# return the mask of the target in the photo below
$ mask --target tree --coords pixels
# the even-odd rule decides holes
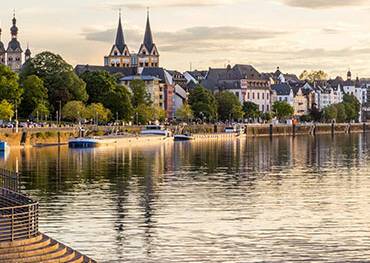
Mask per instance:
[[[267,113],[263,113],[261,114],[261,118],[263,121],[270,122],[272,120],[272,116],[270,112],[265,112]]]
[[[146,83],[142,80],[132,80],[130,84],[130,88],[132,92],[132,106],[135,108],[139,107],[141,105],[151,105],[152,103],[150,96],[149,92],[148,94],[145,84]]]
[[[217,118],[217,103],[215,98],[212,93],[203,87],[199,85],[198,85],[190,92],[189,99],[189,105],[190,105],[195,117],[201,119],[206,118],[209,120],[213,120]]]
[[[152,120],[159,121],[161,122],[165,121],[167,116],[166,115],[166,111],[162,108],[158,106],[152,108],[152,114],[153,112]]]
[[[39,105],[48,108],[48,97],[47,90],[44,85],[43,80],[35,75],[31,75],[26,77],[26,78],[21,84],[24,90],[23,98],[20,107],[20,113],[23,117],[27,117],[34,112]]]
[[[338,114],[337,110],[336,105],[332,105],[328,106],[324,109],[323,114],[325,120],[329,122],[333,121],[337,119],[337,112]]]
[[[83,101],[83,102],[87,101],[88,97],[86,90],[86,83],[78,77],[74,72],[72,66],[65,62],[61,56],[48,52],[42,52],[25,63],[20,74],[22,82],[30,75],[35,75],[42,79],[46,88],[48,91],[48,97],[50,105],[53,106],[54,110],[58,109],[60,101],[63,105],[72,100]]]
[[[135,108],[134,115],[134,123],[138,125],[144,125],[151,121],[153,117],[153,108],[150,106],[146,105],[142,105],[139,107]]]
[[[38,104],[37,105],[31,114],[35,117],[42,120],[46,120],[50,113],[48,108],[46,104],[42,102]]]
[[[294,109],[291,105],[284,101],[277,101],[273,104],[272,109],[272,110],[277,118],[281,120],[281,119],[285,119],[290,118],[292,117],[294,113]]]
[[[347,114],[346,110],[345,105],[344,103],[340,103],[336,105],[337,113],[336,122],[341,123],[343,123],[347,121]]]
[[[261,112],[259,111],[259,107],[258,105],[254,103],[249,101],[245,101],[243,104],[243,110],[245,114],[245,116],[244,117],[248,119],[256,119],[260,117],[261,116]]]
[[[20,88],[19,82],[19,78],[17,74],[13,72],[10,68],[4,65],[0,64],[0,100],[6,100],[10,103],[14,105],[19,105],[21,101],[21,97],[23,93],[23,90],[21,86]]]
[[[112,113],[117,114],[118,114],[118,119],[122,119],[126,121],[127,121],[131,120],[134,110],[131,101],[132,98],[130,93],[126,87],[121,85],[116,85],[114,90],[112,90],[107,94],[105,99],[103,105],[111,110]]]
[[[189,122],[192,118],[193,120],[193,112],[189,104],[188,103],[184,103],[178,110],[177,108],[176,114],[176,118],[182,121]]]
[[[86,116],[88,119],[92,119],[95,120],[95,123],[106,122],[110,120],[112,116],[111,111],[103,106],[103,104],[99,103],[91,103],[86,109]]]
[[[89,96],[88,103],[103,103],[106,99],[108,95],[115,91],[116,85],[116,79],[107,72],[105,71],[99,71],[95,72],[87,72],[83,73],[80,77],[86,84],[86,90]]]
[[[313,71],[309,72],[306,70],[304,70],[299,77],[302,80],[311,82],[327,80],[328,78],[328,74],[321,70],[317,71]]]
[[[65,120],[74,121],[78,121],[86,117],[86,108],[83,102],[81,101],[70,101],[65,104],[62,111],[62,115]]]
[[[216,94],[216,97],[218,109],[218,117],[222,120],[224,121],[229,120],[238,119],[243,117],[242,108],[240,104],[240,102],[237,96],[230,92],[224,91],[225,92],[220,92]],[[235,113],[238,116],[234,116]]]
[[[3,120],[11,120],[11,119],[14,115],[13,105],[6,100],[4,98],[0,104],[0,119]]]
[[[343,98],[343,102],[347,119],[347,121],[358,121],[361,109],[361,104],[354,95],[352,95],[344,94]]]
[[[313,105],[312,106],[312,107],[310,111],[310,115],[313,121],[317,122],[321,121],[323,113],[319,110],[316,104],[315,104]]]

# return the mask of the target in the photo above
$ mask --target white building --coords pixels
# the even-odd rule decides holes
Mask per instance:
[[[271,87],[269,81],[263,80],[252,80],[242,79],[241,82],[241,91],[243,91],[241,95],[238,96],[241,96],[242,102],[247,101],[251,102],[259,106],[259,111],[260,111],[264,113],[272,111],[271,110]]]
[[[276,84],[271,86],[272,92],[273,94],[272,99],[272,103],[276,102],[277,101],[284,101],[286,102],[293,107],[294,107],[294,93],[292,87],[287,83],[279,83],[281,84]]]

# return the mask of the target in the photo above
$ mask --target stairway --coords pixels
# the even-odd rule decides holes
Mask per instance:
[[[0,263],[70,263],[93,263],[96,262],[83,255],[60,243],[52,239],[45,235],[40,233],[39,235],[33,238],[29,239],[16,241],[5,243],[0,243]]]

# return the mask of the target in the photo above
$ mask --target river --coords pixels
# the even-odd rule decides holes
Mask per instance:
[[[22,150],[13,150],[1,161],[8,167],[14,169],[17,161],[22,174],[21,181],[23,191],[39,201],[41,206],[40,230],[101,262],[262,262],[362,262],[370,260],[370,135],[354,135],[287,137],[265,138],[176,143],[170,142],[139,147],[119,147],[78,150],[71,150],[67,147],[33,148]]]

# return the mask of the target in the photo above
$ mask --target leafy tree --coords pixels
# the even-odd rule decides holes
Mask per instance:
[[[339,123],[343,123],[347,121],[347,114],[346,110],[345,105],[344,103],[340,103],[336,105],[337,112],[337,116],[336,121]]]
[[[243,117],[242,108],[240,104],[240,102],[237,96],[230,92],[224,91],[225,92],[220,92],[216,94],[216,98],[218,107],[218,115],[220,119],[224,121],[228,120],[237,119]],[[238,116],[234,116],[235,113]]]
[[[48,91],[48,97],[50,105],[55,109],[58,109],[60,100],[63,105],[72,100],[76,100],[85,102],[88,98],[88,95],[86,91],[86,83],[78,77],[74,72],[72,66],[66,63],[60,55],[57,55],[50,52],[42,52],[25,63],[20,74],[22,82],[30,75],[35,75],[42,79],[46,88]]]
[[[311,82],[327,80],[328,78],[328,74],[321,70],[317,71],[313,71],[309,72],[306,70],[304,70],[299,77],[301,80],[305,80]]]
[[[147,91],[145,84],[146,83],[142,80],[132,80],[130,84],[130,88],[132,92],[132,106],[135,108],[139,107],[141,105],[151,105],[152,103],[150,95]]]
[[[105,99],[103,105],[111,110],[112,113],[117,114],[118,114],[118,118],[127,121],[131,120],[134,110],[131,101],[131,95],[127,88],[124,86],[120,85],[116,85],[114,90],[112,90],[107,94]]]
[[[134,112],[134,123],[138,125],[144,125],[146,124],[153,119],[153,109],[151,106],[145,105],[141,105],[141,106],[136,108]]]
[[[193,112],[189,104],[188,103],[184,103],[176,112],[176,118],[182,121],[188,122],[189,120],[193,119]]]
[[[14,115],[13,105],[6,100],[4,98],[0,104],[0,119],[3,120],[11,120],[11,119]]]
[[[347,121],[356,121],[359,119],[359,115],[361,110],[361,104],[354,95],[352,95],[344,94],[343,98],[343,102],[347,119]]]
[[[329,121],[333,121],[337,119],[337,114],[338,114],[336,105],[332,105],[328,106],[324,109],[323,114],[325,120],[331,122]]]
[[[166,112],[163,108],[156,106],[158,107],[153,107],[152,109],[153,117],[152,115],[152,120],[158,121],[157,120],[161,122],[165,121],[167,116],[166,117]]]
[[[35,118],[35,115],[38,119],[45,120],[46,120],[50,113],[48,108],[46,104],[42,102],[38,104],[37,105],[33,111],[32,114]]]
[[[99,103],[91,103],[86,109],[86,116],[88,119],[92,119],[95,120],[96,123],[102,122],[106,122],[110,120],[112,116],[111,111],[103,106],[103,104]]]
[[[28,117],[31,113],[35,111],[38,106],[41,105],[44,107],[48,108],[48,97],[47,90],[44,86],[43,80],[35,75],[31,75],[26,77],[26,79],[22,82],[21,86],[23,87],[24,91],[23,98],[22,102],[20,106],[20,114],[25,117]]]
[[[261,114],[261,118],[263,121],[270,122],[272,119],[272,114],[269,112],[265,112],[267,113],[263,113]]]
[[[272,109],[272,110],[277,118],[281,120],[282,119],[290,118],[293,116],[294,112],[294,108],[289,104],[285,101],[277,101],[273,104]]]
[[[23,93],[23,90],[21,86],[20,88],[18,75],[15,73],[8,67],[0,64],[0,100],[6,100],[14,105],[19,105],[21,101],[21,97]]]
[[[85,117],[87,113],[86,110],[86,108],[83,102],[79,101],[70,101],[65,104],[62,111],[62,115],[65,120],[73,121],[77,121]]]
[[[201,119],[206,118],[209,120],[213,120],[217,118],[217,102],[215,98],[212,93],[203,87],[199,85],[198,85],[192,90],[191,91],[189,97],[189,105],[190,105],[195,117]]]
[[[261,112],[259,111],[259,107],[258,105],[254,103],[249,101],[245,101],[243,104],[243,110],[245,114],[245,116],[243,117],[250,119],[256,119],[260,117],[261,117]]]
[[[80,77],[86,84],[86,90],[89,96],[88,103],[102,103],[106,100],[107,96],[115,90],[116,86],[116,79],[107,72],[105,71],[100,71],[96,72],[87,72],[83,73]]]

